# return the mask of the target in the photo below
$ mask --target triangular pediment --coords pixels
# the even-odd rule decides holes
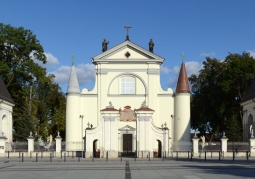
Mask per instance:
[[[121,131],[135,131],[135,128],[132,127],[128,125],[127,125],[123,127],[117,130]]]
[[[139,46],[130,41],[124,41],[124,42],[92,58],[92,62],[94,63],[101,62],[119,62],[123,61],[125,62],[129,61],[146,62],[157,62],[162,63],[164,60],[165,59],[151,52],[146,49]]]

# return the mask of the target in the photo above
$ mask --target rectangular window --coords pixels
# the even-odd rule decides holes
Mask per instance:
[[[121,80],[121,94],[135,94],[135,78],[131,77],[122,77]]]

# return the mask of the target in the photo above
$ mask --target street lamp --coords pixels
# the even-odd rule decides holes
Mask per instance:
[[[166,153],[166,140],[165,142],[166,138],[166,135],[165,137],[166,131],[167,129],[168,131],[167,123],[166,122],[160,126],[162,127],[161,128],[163,132],[163,140],[164,150]],[[164,156],[164,151],[163,153],[163,158]],[[165,157],[166,157],[166,156],[165,155]]]
[[[136,147],[135,158],[137,158],[137,116],[136,109],[134,109],[134,114],[133,115],[135,116],[136,120]]]
[[[83,148],[83,144],[84,146],[83,141],[83,119],[84,115],[80,115],[82,125],[81,123],[81,133],[82,137],[81,135],[82,139],[81,137],[82,141],[82,159],[83,157],[83,151],[84,153]]]

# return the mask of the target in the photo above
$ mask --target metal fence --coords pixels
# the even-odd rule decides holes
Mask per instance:
[[[56,142],[46,142],[48,143],[35,142],[34,145],[34,151],[38,151],[36,152],[41,151],[55,151],[56,149]]]
[[[28,142],[13,142],[11,145],[11,151],[16,152],[20,151],[23,152],[27,152],[28,150]]]
[[[221,151],[221,142],[209,142],[202,144],[204,143],[200,142],[197,144],[199,145],[198,148],[200,152],[205,151],[211,151],[209,152],[217,151]]]
[[[228,142],[227,145],[227,151],[229,152],[234,151],[238,152],[239,151],[250,151],[250,147],[248,142]]]
[[[172,145],[173,151],[192,151],[192,143],[188,141],[179,141],[177,142],[173,142]]]

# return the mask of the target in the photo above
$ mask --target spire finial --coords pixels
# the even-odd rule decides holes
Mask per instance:
[[[73,52],[72,57],[72,65],[74,65],[75,59],[75,54]]]
[[[129,40],[128,29],[132,27],[127,24],[127,25],[123,27],[127,29],[126,40]]]
[[[184,62],[184,58],[185,56],[184,52],[182,52],[182,64]]]

